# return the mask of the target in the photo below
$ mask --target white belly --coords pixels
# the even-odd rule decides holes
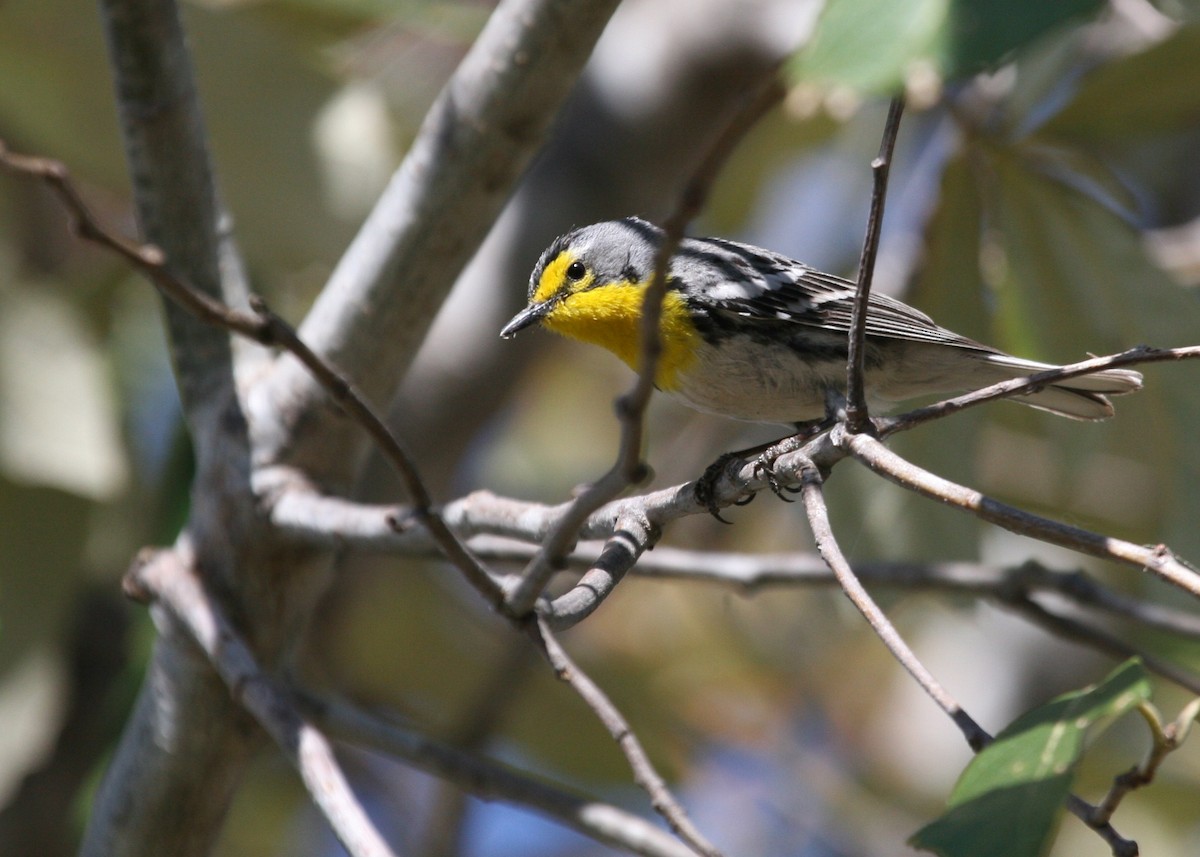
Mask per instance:
[[[745,338],[734,337],[724,341],[719,349],[705,343],[698,351],[696,365],[681,375],[679,388],[667,391],[696,409],[742,420],[788,424],[822,419],[826,415],[828,399],[844,398],[846,366],[843,358],[801,358],[792,347],[767,345]],[[897,402],[917,396],[969,389],[1013,374],[1001,372],[971,351],[943,346],[887,340],[870,347],[887,349],[881,366],[867,371],[865,382],[869,408],[878,413],[886,412]]]

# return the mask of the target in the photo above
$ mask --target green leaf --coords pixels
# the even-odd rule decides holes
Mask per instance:
[[[955,79],[989,68],[1008,58],[1015,50],[1070,19],[1092,14],[1103,5],[1099,0],[1060,0],[1051,4],[1040,0],[1013,0],[1003,3],[992,0],[829,0],[812,40],[789,67],[793,80],[845,86],[875,92],[896,90],[916,66],[934,67],[944,79]]]
[[[826,84],[840,84],[867,91],[898,90],[908,69],[919,59],[932,55],[945,22],[950,0],[829,0],[812,40],[788,67],[793,81],[811,81]]]
[[[1018,718],[969,764],[949,798],[950,811],[917,832],[911,842],[915,847],[948,857],[1035,857],[1046,852],[1063,801],[1067,796],[1088,728],[1121,715],[1149,697],[1150,688],[1147,674],[1138,659],[1128,661],[1095,686],[1067,693]]]

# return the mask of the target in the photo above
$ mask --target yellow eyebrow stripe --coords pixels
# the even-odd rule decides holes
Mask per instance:
[[[562,250],[544,269],[531,299],[532,304],[543,303],[563,291],[576,292],[587,288],[594,283],[594,274],[590,269],[582,279],[574,282],[568,281],[566,274],[567,268],[576,260],[576,256],[569,250]]]

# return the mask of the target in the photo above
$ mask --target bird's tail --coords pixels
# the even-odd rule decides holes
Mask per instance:
[[[1128,394],[1141,390],[1144,379],[1139,372],[1122,369],[1109,369],[1049,385],[1025,396],[1013,397],[1014,401],[1067,417],[1084,420],[1101,420],[1113,416],[1114,411],[1108,397]],[[996,371],[996,380],[1019,377],[1059,367],[1001,354],[988,356],[985,362]]]

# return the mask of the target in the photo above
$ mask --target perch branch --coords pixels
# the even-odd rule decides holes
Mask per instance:
[[[847,366],[846,424],[849,431],[856,434],[864,429],[869,419],[864,384],[865,334],[870,298],[870,293],[879,246],[893,152],[905,104],[903,97],[897,96],[891,100],[878,155],[871,164],[873,175],[873,191],[866,233],[860,260],[857,285],[848,335]]]

